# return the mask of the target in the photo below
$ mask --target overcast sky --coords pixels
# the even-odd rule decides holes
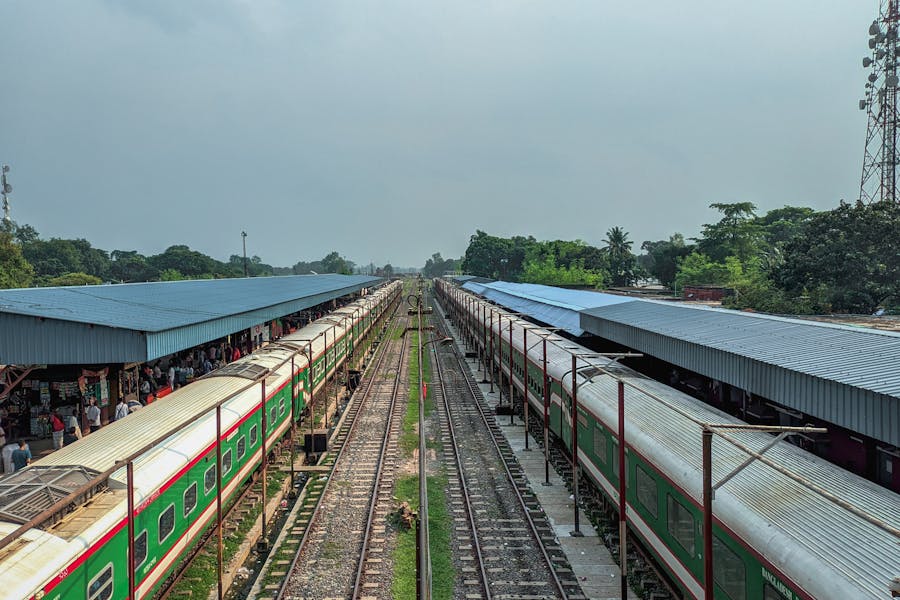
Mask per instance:
[[[857,107],[867,73],[860,67],[877,2],[845,0],[466,1],[340,1],[316,2],[247,0],[61,1],[3,0],[0,9],[0,161],[12,165],[12,218],[33,225],[43,237],[84,237],[97,247],[154,254],[181,243],[223,260],[241,252],[241,229],[247,232],[248,253],[279,267],[317,258],[334,249],[356,262],[420,267],[433,252],[460,257],[477,228],[499,236],[532,235],[539,239],[581,239],[600,246],[609,226],[624,226],[636,244],[678,232],[696,236],[702,223],[716,220],[710,202],[752,201],[763,211],[789,204],[825,209],[857,196],[866,121]]]

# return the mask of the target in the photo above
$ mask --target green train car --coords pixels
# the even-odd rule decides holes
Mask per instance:
[[[713,581],[715,598],[733,600],[884,599],[890,597],[890,587],[900,573],[900,496],[787,443],[781,441],[764,454],[775,466],[755,460],[716,491],[713,503]],[[742,424],[737,419],[611,360],[593,357],[576,365],[578,463],[611,504],[619,506],[619,478],[618,387],[621,380],[625,390],[626,518],[630,536],[636,536],[683,598],[703,598],[704,590],[701,423]],[[442,302],[485,355],[491,355],[495,370],[530,403],[533,418],[543,419],[545,403],[549,403],[547,427],[572,451],[573,398],[572,355],[590,354],[590,350],[542,329],[441,280],[435,285]],[[720,437],[713,438],[713,482],[720,481],[750,456]],[[750,431],[731,431],[729,435],[757,453],[773,441],[771,435]],[[540,338],[548,337],[546,357]],[[545,370],[549,394],[545,394]]]
[[[152,597],[216,519],[217,496],[221,494],[223,505],[260,466],[264,453],[290,431],[292,414],[298,419],[314,391],[320,389],[389,305],[398,301],[401,284],[392,283],[248,356],[227,365],[123,419],[99,430],[4,479],[4,484],[20,490],[23,498],[48,485],[64,490],[108,472],[103,486],[77,506],[61,507],[62,518],[10,538],[23,525],[0,512],[0,538],[7,543],[0,551],[0,599],[102,600]],[[119,462],[133,456],[133,526],[129,527],[128,469]],[[129,557],[129,532],[133,531],[134,557]],[[220,434],[217,438],[216,405],[221,412]],[[217,445],[221,454],[221,488],[217,466]]]

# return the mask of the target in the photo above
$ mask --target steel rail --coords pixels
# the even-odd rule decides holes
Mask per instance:
[[[570,598],[562,582],[557,575],[550,557],[544,545],[530,512],[507,462],[503,457],[503,454],[495,436],[483,406],[478,400],[477,388],[467,370],[467,366],[460,357],[455,344],[452,348],[452,354],[460,368],[461,373],[470,393],[475,401],[474,404],[477,408],[483,422],[491,435],[491,441],[503,465],[505,473],[515,492],[516,497],[529,525],[529,530],[539,549],[550,574],[555,587],[563,599]]]
[[[447,415],[450,438],[457,467],[462,495],[471,531],[471,536],[477,559],[485,600],[491,600],[492,595],[481,549],[481,545],[470,500],[467,480],[463,470],[463,465],[459,450],[453,419],[449,403],[443,367],[436,352],[436,371],[445,410]]]
[[[398,371],[392,391],[390,404],[388,408],[384,434],[378,456],[376,473],[373,484],[373,490],[369,502],[369,508],[362,540],[362,547],[359,554],[359,559],[351,598],[355,599],[359,596],[365,565],[365,561],[369,546],[369,540],[375,515],[378,497],[378,491],[384,469],[384,460],[391,435],[391,424],[397,404],[397,400],[401,379],[400,375],[409,346],[408,335],[403,335],[399,354]]]
[[[310,518],[299,543],[296,551],[286,572],[286,576],[281,581],[275,595],[275,600],[283,600],[290,576],[294,571],[300,556],[307,542],[315,520]],[[377,353],[375,361],[371,362],[366,369],[376,373],[387,354],[387,344],[379,344],[375,352]],[[374,386],[374,378],[368,377],[364,379],[365,385],[360,395],[358,417]],[[329,476],[312,510],[314,515],[318,513],[322,501],[333,479]],[[335,457],[333,465],[337,463],[347,447],[345,442]],[[357,422],[355,418],[347,433],[346,439],[349,440]],[[398,309],[400,303],[395,303],[393,307],[394,311],[391,315],[393,319]]]

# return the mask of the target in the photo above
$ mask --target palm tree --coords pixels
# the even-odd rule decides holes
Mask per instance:
[[[634,273],[636,260],[631,251],[633,242],[628,239],[628,233],[618,226],[614,226],[607,231],[604,241],[606,245],[604,249],[608,256],[611,279],[612,284],[618,286],[625,286],[633,284],[636,278]]]

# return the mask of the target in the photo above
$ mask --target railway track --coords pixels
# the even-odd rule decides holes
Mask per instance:
[[[455,347],[437,348],[434,372],[440,385],[435,386],[436,403],[444,408],[436,414],[443,444],[442,457],[447,469],[455,469],[457,476],[450,484],[449,495],[455,521],[453,547],[458,549],[456,559],[458,573],[455,598],[585,598],[551,526],[542,510],[484,398]],[[443,318],[436,314],[439,330],[445,330]]]
[[[301,515],[305,521],[293,525],[288,539],[299,539],[299,547],[277,592],[259,596],[290,600],[305,598],[356,598],[360,590],[379,586],[390,579],[390,570],[381,566],[384,535],[383,525],[375,525],[376,517],[383,517],[385,498],[390,499],[393,473],[392,462],[396,457],[396,444],[406,396],[405,380],[407,347],[406,335],[389,335],[380,347],[375,361],[352,410],[341,423],[341,448],[332,454],[333,466],[329,474],[320,474],[316,479],[320,485],[318,498],[305,505]],[[406,318],[396,320],[393,330],[405,329]],[[390,356],[397,360],[387,366]]]

